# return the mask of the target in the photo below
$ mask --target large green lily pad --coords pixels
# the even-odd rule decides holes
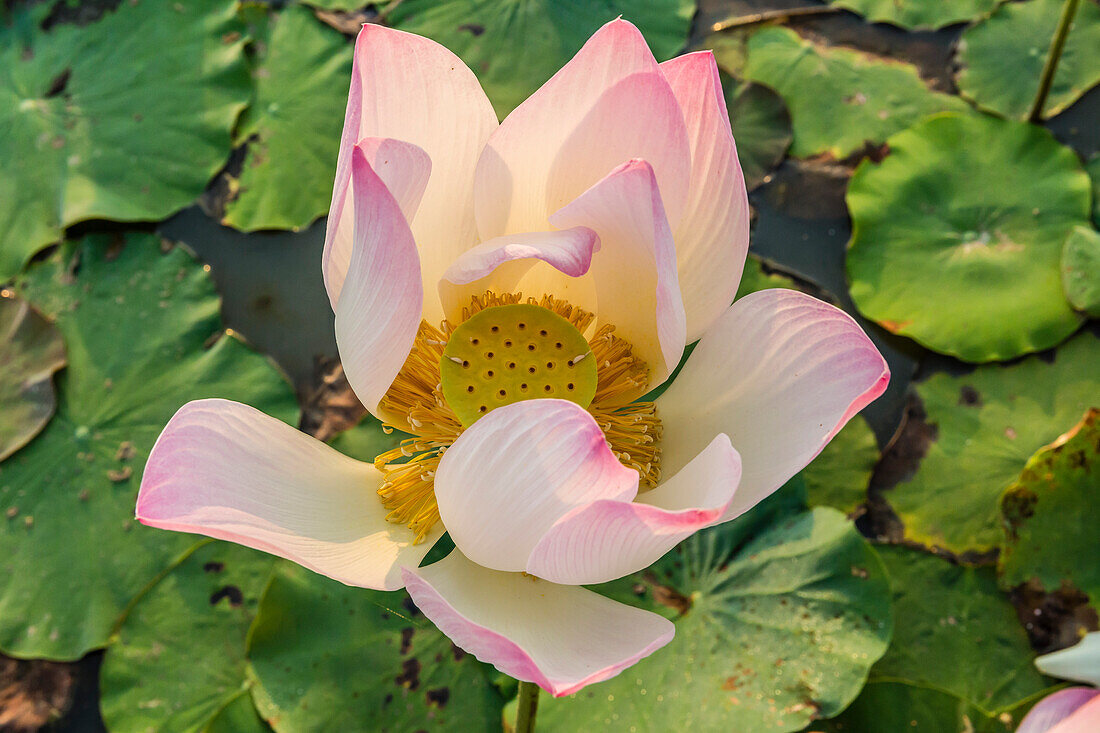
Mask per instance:
[[[999,546],[1003,538],[998,503],[1003,490],[1019,476],[1029,458],[1041,447],[1050,443],[1095,403],[1100,390],[1100,339],[1084,332],[1054,352],[1052,362],[1036,355],[1011,366],[984,366],[965,376],[935,375],[916,387],[936,436],[913,477],[884,494],[905,525],[907,537],[959,553],[970,550],[989,551]]]
[[[259,711],[277,731],[411,731],[423,729],[461,731],[498,731],[503,700],[490,682],[495,671],[455,647],[411,605],[404,591],[388,593],[349,587],[285,562],[279,565],[262,600],[251,634],[249,645],[250,672],[255,681],[253,695]]]
[[[808,500],[811,505],[830,506],[850,514],[867,499],[867,491],[871,477],[880,455],[875,435],[864,418],[858,415],[845,425],[823,450],[802,472],[807,488]]]
[[[107,652],[100,673],[100,709],[108,729],[122,731],[159,730],[200,733],[241,697],[252,708],[246,687],[245,656],[246,637],[262,593],[275,563],[275,557],[225,542],[210,542],[200,547],[146,592],[127,614]]]
[[[107,643],[108,635],[130,600],[197,542],[194,536],[144,527],[133,520],[136,495],[145,459],[159,433],[177,408],[193,398],[220,397],[244,401],[289,422],[297,413],[292,390],[272,364],[220,329],[219,301],[208,273],[180,247],[163,253],[160,241],[152,235],[134,234],[125,239],[94,236],[64,247],[24,275],[15,290],[55,320],[69,351],[69,367],[58,378],[59,403],[56,416],[35,440],[0,465],[0,649],[12,656],[70,660]]]
[[[260,58],[254,67],[255,99],[242,117],[237,139],[248,144],[236,196],[228,202],[222,223],[246,231],[265,229],[300,229],[328,212],[343,120],[341,110],[346,106],[352,59],[352,46],[340,34],[319,22],[307,8],[292,5],[279,12],[260,14],[256,31]]]
[[[825,507],[784,517],[738,548],[742,525],[724,525],[692,537],[646,572],[615,582],[622,598],[677,617],[673,642],[611,680],[588,687],[574,695],[556,700],[543,696],[539,713],[539,727],[549,731],[635,730],[654,731],[682,730],[797,731],[816,718],[834,715],[844,709],[863,685],[869,668],[885,650],[892,629],[887,579],[876,554],[839,512]],[[629,593],[630,588],[647,589],[640,598]]]
[[[47,424],[56,407],[56,396],[52,379],[54,373],[66,364],[64,343],[59,332],[51,323],[24,301],[16,298],[8,291],[0,291],[0,416],[0,462],[25,445]]]
[[[773,90],[763,85],[749,82],[736,83],[724,78],[726,103],[741,165],[749,191],[759,186],[784,158],[792,140],[792,132],[790,115],[781,97]]]
[[[431,38],[452,50],[475,72],[498,114],[502,118],[552,76],[584,43],[599,27],[621,15],[640,28],[658,61],[677,55],[686,43],[696,5],[695,0],[530,0],[518,4],[513,0],[404,0],[389,15],[388,23],[394,27]]]
[[[879,547],[881,557],[889,573],[894,596],[895,632],[888,652],[872,667],[871,680],[901,682],[936,689],[952,695],[988,715],[998,715],[1046,693],[1053,682],[1039,673],[1033,665],[1034,652],[1010,602],[998,587],[993,568],[965,568],[923,552],[900,546]]]
[[[882,163],[862,162],[853,175],[846,198],[853,225],[847,260],[851,297],[861,312],[891,331],[914,339],[928,348],[972,362],[1002,360],[1054,346],[1076,330],[1082,320],[1065,299],[1059,274],[1063,243],[1075,226],[1088,223],[1090,201],[1089,180],[1073,151],[1057,143],[1049,132],[1037,126],[974,115],[945,114],[934,117],[888,139],[890,153]]]
[[[1073,307],[1091,317],[1100,318],[1100,232],[1088,226],[1079,226],[1073,230],[1067,239],[1063,249],[1061,267],[1062,282],[1067,299]]]
[[[1067,580],[1088,595],[1094,607],[1100,609],[1100,568],[1095,561],[1100,553],[1100,394],[1094,394],[1094,403],[1081,422],[1051,445],[1039,451],[1028,462],[1017,481],[1007,489],[1000,503],[1006,535],[999,561],[1003,584],[1009,588],[1036,578],[1047,591],[1054,592]]]
[[[872,681],[867,684],[856,701],[837,718],[819,723],[815,727],[815,733],[867,733],[871,731],[918,731],[953,733],[1012,733],[1030,706],[1028,702],[1016,709],[991,716],[956,696],[931,688],[902,682]]]
[[[1027,119],[1038,90],[1042,72],[1065,0],[1028,0],[1003,4],[987,18],[966,29],[959,42],[956,80],[962,95],[972,100],[981,108],[1009,118]],[[1080,2],[1042,112],[1044,118],[1054,116],[1069,106],[1100,80],[1100,6],[1092,0]]]
[[[1001,0],[830,0],[831,4],[848,9],[863,16],[869,21],[890,23],[911,30],[932,30],[953,24],[968,21],[979,17],[994,9]]]
[[[244,42],[234,0],[202,0],[168,3],[141,0],[125,2],[94,24],[84,27],[60,24],[47,33],[25,23],[0,24],[0,282],[11,278],[40,247],[61,238],[63,228],[87,219],[159,220],[192,202],[224,162],[231,146],[230,132],[250,93],[242,52]]]
[[[877,144],[929,114],[942,111],[966,109],[959,98],[931,91],[920,78],[915,67],[905,63],[877,58],[851,49],[823,47],[786,28],[770,27],[754,33],[748,42],[747,61],[742,72],[746,79],[764,84],[776,90],[787,103],[793,125],[793,141],[790,152],[795,157],[807,157],[826,154],[839,159],[859,150],[868,143]]]

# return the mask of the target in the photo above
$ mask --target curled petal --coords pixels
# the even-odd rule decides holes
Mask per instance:
[[[407,568],[404,572],[407,589],[418,608],[456,645],[513,678],[535,683],[554,696],[568,695],[594,683],[609,679],[669,642],[675,633],[672,623],[658,615],[614,601],[577,586],[559,585],[519,573],[498,572],[476,565],[456,550],[444,560],[424,568]]]
[[[137,502],[136,518],[146,525],[227,540],[283,557],[346,584],[391,591],[403,586],[401,567],[416,567],[443,531],[438,529],[424,544],[414,545],[412,532],[385,520],[385,510],[374,494],[383,477],[372,465],[353,460],[272,417],[243,404],[217,399],[193,401],[180,409],[164,429],[147,461]]]

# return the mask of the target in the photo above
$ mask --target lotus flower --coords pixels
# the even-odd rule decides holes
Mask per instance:
[[[509,675],[561,696],[610,677],[672,640],[673,624],[657,615],[613,601],[584,588],[645,568],[690,534],[744,513],[806,465],[850,418],[887,387],[887,364],[855,322],[841,311],[793,290],[762,290],[731,305],[748,247],[748,203],[715,63],[710,52],[689,54],[658,65],[635,26],[619,19],[601,28],[566,66],[500,124],[472,72],[449,50],[421,37],[368,24],[359,34],[322,265],[348,382],[372,415],[411,436],[370,464],[356,461],[250,407],[218,399],[186,404],[168,424],[147,461],[136,514],[147,525],[208,535],[268,551],[350,585],[390,590],[406,587],[418,608],[459,646]],[[672,385],[654,401],[638,399],[670,378],[689,342],[699,342]],[[457,548],[439,563],[419,565],[446,530]]]
[[[1017,733],[1095,733],[1100,730],[1100,653],[1100,631],[1088,634],[1076,646],[1038,657],[1035,662],[1040,671],[1048,675],[1088,683],[1093,687],[1071,687],[1060,690],[1044,698],[1030,710],[1017,729]]]

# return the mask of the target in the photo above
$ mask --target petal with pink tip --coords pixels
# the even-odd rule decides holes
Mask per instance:
[[[676,221],[687,193],[690,170],[690,151],[682,111],[638,29],[622,19],[605,24],[563,68],[509,115],[489,139],[479,161],[475,181],[475,204],[479,234],[484,240],[511,233],[543,230],[549,214],[568,203],[602,178],[612,168],[631,158],[644,158],[653,165],[670,220]]]
[[[497,408],[472,424],[443,455],[435,477],[435,493],[441,518],[457,547],[474,562],[499,571],[523,571],[534,544],[558,519],[577,506],[599,499],[630,501],[637,493],[639,473],[622,465],[611,452],[598,425],[588,412],[573,402],[554,399],[532,399]]]
[[[376,417],[401,426],[403,415],[383,415],[378,408],[379,402],[393,381],[411,350],[421,318],[422,286],[419,261],[413,237],[397,202],[371,167],[364,152],[356,147],[352,160],[353,180],[356,187],[354,241],[346,279],[336,306],[335,333],[342,364],[349,383],[361,401]]]
[[[670,642],[675,633],[672,623],[656,614],[622,604],[580,587],[560,585],[526,575],[496,571],[476,565],[456,550],[443,560],[427,567],[405,569],[405,584],[416,606],[456,645],[513,678],[535,683],[556,697],[571,694],[588,685],[609,679]]]
[[[590,276],[595,288],[597,324],[609,324],[615,326],[615,335],[630,342],[636,355],[644,360],[650,369],[650,388],[660,384],[677,366],[685,344],[685,314],[677,278],[676,253],[652,167],[645,160],[632,160],[620,166],[575,200],[551,216],[550,223],[559,228],[582,226],[592,228],[600,238],[601,248],[593,260]],[[623,394],[624,402],[639,396],[647,389],[643,386],[633,393]]]
[[[332,211],[350,210],[350,197],[359,195],[350,189],[352,148],[363,138],[376,137],[400,139],[421,148],[431,160],[431,175],[410,225],[420,251],[424,282],[429,284],[424,293],[424,312],[429,322],[438,322],[443,316],[433,288],[450,262],[477,241],[473,210],[473,176],[478,157],[497,121],[494,111],[472,72],[451,51],[426,38],[374,24],[365,24],[356,42],[350,91],[335,179]],[[330,216],[326,237],[326,250],[352,235],[347,216]]]
[[[674,230],[680,284],[687,316],[687,343],[695,342],[734,300],[749,245],[749,210],[745,180],[740,166],[716,63],[710,50],[682,55],[659,65],[683,110],[691,151],[691,176],[683,214]]]
[[[371,168],[397,202],[406,221],[411,221],[416,213],[430,175],[431,161],[422,149],[409,143],[389,138],[364,138],[355,146],[365,157]],[[335,193],[327,227],[336,233],[327,239],[322,258],[322,273],[331,304],[335,310],[352,255],[355,204],[350,193],[353,185],[352,175],[345,180],[336,182],[341,190]],[[372,195],[370,190],[363,190],[360,196],[367,197]]]
[[[1097,733],[1100,729],[1100,696],[1095,696],[1049,730],[1047,733]]]
[[[563,517],[544,535],[531,554],[526,572],[553,582],[575,585],[606,582],[646,568],[682,541],[700,529],[720,521],[733,498],[740,476],[740,458],[725,435],[720,435],[685,467],[654,490],[640,494],[635,502],[599,500],[578,508]]]
[[[1045,697],[1031,709],[1021,722],[1015,733],[1047,733],[1056,725],[1069,717],[1089,701],[1100,695],[1100,690],[1084,687],[1073,687],[1060,690]],[[1096,722],[1100,725],[1100,717]],[[1100,716],[1100,710],[1096,713]]]
[[[471,295],[479,295],[488,290],[498,293],[516,292],[518,283],[532,267],[541,262],[553,268],[564,278],[578,278],[588,272],[593,254],[599,246],[599,239],[593,231],[584,227],[576,227],[560,231],[536,232],[505,235],[483,243],[465,252],[448,268],[439,284],[440,297],[447,317],[457,323],[461,321],[461,308],[469,305]]]
[[[1085,635],[1083,639],[1073,646],[1038,657],[1035,661],[1036,667],[1045,674],[1052,676],[1086,683],[1100,687],[1100,632],[1092,632]]]
[[[159,437],[146,464],[137,501],[136,518],[144,524],[165,529],[197,533],[237,543],[283,557],[346,584],[390,591],[403,587],[401,567],[418,565],[443,531],[440,527],[423,544],[413,545],[414,534],[405,527],[386,522],[387,511],[375,495],[383,477],[372,465],[351,459],[278,420],[248,406],[218,398],[189,402],[176,413]]]
[[[884,391],[890,378],[886,362],[858,324],[845,312],[797,291],[774,289],[751,294],[735,302],[701,339],[677,378],[656,403],[663,426],[662,471],[674,472],[689,462],[698,446],[709,442],[715,434],[726,433],[741,456],[744,465],[740,487],[724,518],[730,519],[753,507],[810,462],[850,418]]]

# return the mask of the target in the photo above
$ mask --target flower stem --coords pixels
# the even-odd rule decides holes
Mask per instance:
[[[532,733],[535,729],[535,721],[539,698],[539,687],[534,682],[519,681],[518,708],[515,729],[515,733]]]
[[[1044,107],[1052,85],[1053,79],[1063,52],[1065,43],[1078,8],[1079,0],[1066,0],[1054,35],[1052,39],[1040,80],[1039,88],[1029,114],[1029,121],[1037,123],[1041,121]]]

